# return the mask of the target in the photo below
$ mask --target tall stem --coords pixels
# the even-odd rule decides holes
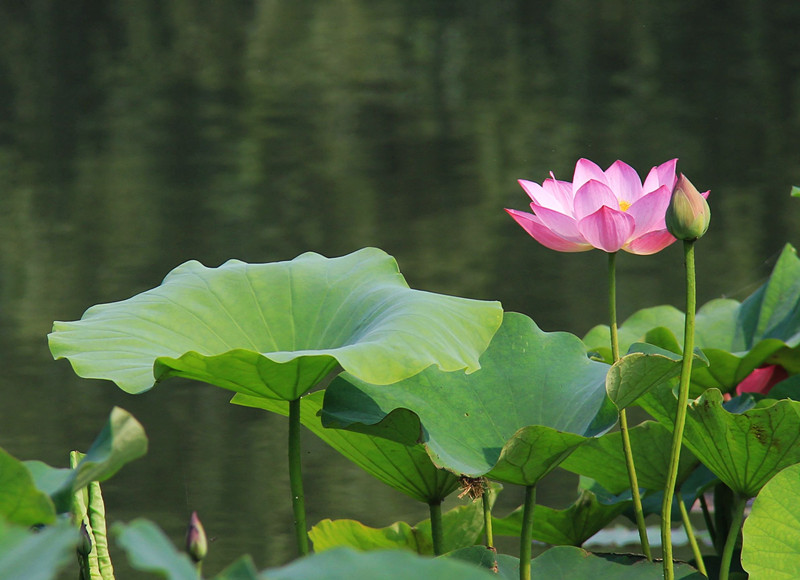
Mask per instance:
[[[431,530],[434,555],[439,557],[443,552],[443,527],[441,505],[441,501],[432,501],[429,505],[429,510],[431,522]]]
[[[697,568],[704,576],[708,577],[708,575],[700,549],[690,520],[689,515],[684,502],[679,498],[678,504],[686,534],[695,558]]]
[[[482,496],[481,500],[483,505],[484,523],[486,547],[491,549],[494,547],[493,542],[492,516],[490,503],[488,485]]]
[[[653,561],[648,540],[644,516],[632,451],[629,433],[626,410],[622,409],[620,413],[620,429],[625,459],[632,496],[634,512],[642,549],[644,554],[648,561]],[[610,336],[613,362],[617,362],[620,358],[616,308],[616,253],[608,253],[608,288],[609,302]]]
[[[732,511],[732,519],[730,527],[721,557],[719,580],[728,580],[732,557],[742,525],[744,517],[744,511],[746,504],[746,497],[736,494],[735,502]]]
[[[295,530],[297,545],[300,556],[306,556],[309,552],[308,538],[306,524],[305,502],[302,479],[301,464],[300,419],[300,398],[289,401],[289,440],[288,445],[290,488],[291,488]]]
[[[677,478],[679,459],[686,416],[694,346],[694,335],[696,300],[696,290],[694,248],[694,241],[684,241],[684,252],[686,275],[686,306],[683,355],[680,378],[677,409],[669,464],[662,505],[662,513],[661,532],[663,552],[663,575],[666,580],[674,580],[674,569],[672,555],[671,522],[671,511]]]
[[[526,490],[523,512],[523,519],[520,540],[520,580],[530,580],[531,576],[531,559],[532,555],[531,550],[533,526],[533,519],[535,503],[535,485],[527,485]]]

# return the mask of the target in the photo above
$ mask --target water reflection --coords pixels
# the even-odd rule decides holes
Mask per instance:
[[[525,208],[517,177],[541,181],[551,170],[566,178],[581,155],[606,166],[620,157],[641,171],[675,156],[697,187],[712,190],[713,224],[698,253],[700,302],[722,295],[743,299],[767,274],[783,242],[796,242],[800,217],[788,188],[800,182],[796,140],[800,127],[799,41],[800,3],[739,2],[706,13],[694,3],[676,0],[663,7],[614,1],[484,2],[413,1],[285,2],[270,0],[222,3],[178,0],[161,5],[113,0],[104,3],[0,3],[0,341],[5,372],[0,382],[0,444],[18,456],[61,463],[72,446],[86,446],[115,403],[142,419],[151,437],[151,452],[107,484],[110,510],[122,520],[144,513],[179,538],[191,509],[198,510],[214,536],[209,574],[241,552],[251,552],[262,567],[291,557],[282,419],[228,405],[226,393],[201,385],[167,384],[141,397],[130,397],[108,384],[78,380],[64,363],[52,363],[44,340],[53,320],[76,320],[93,303],[119,300],[157,284],[171,268],[191,258],[213,266],[231,257],[255,262],[289,258],[311,249],[332,257],[372,244],[396,256],[412,287],[504,302],[506,309],[527,312],[546,330],[566,329],[581,334],[604,319],[602,254],[560,255],[535,245],[502,211],[503,207]],[[308,438],[309,518],[356,517],[374,525],[425,517],[425,510],[379,486]],[[654,302],[679,304],[680,251],[672,247],[656,257],[623,256],[619,261],[621,317]]]

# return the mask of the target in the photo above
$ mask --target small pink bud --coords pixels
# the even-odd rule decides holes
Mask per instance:
[[[199,563],[207,555],[207,537],[201,522],[196,511],[193,511],[190,520],[187,531],[186,540],[186,550],[195,563]]]
[[[696,240],[704,235],[709,227],[711,212],[706,200],[682,173],[677,181],[673,192],[671,201],[666,213],[665,218],[667,229],[675,238],[690,241]]]

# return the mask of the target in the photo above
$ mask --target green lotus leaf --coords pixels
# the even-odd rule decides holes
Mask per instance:
[[[144,455],[147,451],[148,441],[142,425],[128,412],[118,407],[114,407],[105,426],[75,468],[71,469],[51,467],[40,461],[28,461],[24,463],[31,472],[38,487],[49,494],[54,502],[59,514],[70,510],[73,493],[94,481],[105,481],[116,473],[123,465]]]
[[[131,567],[139,571],[157,572],[170,580],[197,580],[198,574],[187,554],[178,552],[164,532],[154,523],[140,518],[132,521],[128,524],[116,523],[112,526],[112,533],[116,538],[116,542],[126,553]]]
[[[442,500],[459,486],[459,479],[453,473],[435,467],[422,444],[406,445],[386,438],[345,430],[324,428],[318,414],[322,407],[324,391],[317,391],[300,398],[300,422],[329,445],[363,469],[385,483],[417,500],[428,504]],[[289,402],[237,394],[231,402],[237,404],[259,408],[289,416]]]
[[[496,579],[519,580],[519,560],[515,558],[514,567],[501,566],[498,561],[498,555],[496,550],[488,548],[482,545],[474,545],[450,552],[442,555],[442,559],[453,558],[492,571]]]
[[[595,494],[587,490],[582,490],[576,501],[566,508],[560,510],[537,504],[534,509],[532,538],[548,544],[579,546],[624,512],[630,502],[620,502],[613,504],[606,504],[599,501]],[[523,512],[522,505],[503,518],[493,518],[493,531],[496,535],[519,536],[521,532]]]
[[[792,580],[800,577],[800,464],[796,464],[782,470],[763,486],[753,504],[751,512],[744,524],[741,560],[743,568],[749,573],[751,579]]]
[[[56,513],[54,506],[47,493],[38,489],[32,475],[23,462],[17,460],[0,447],[0,517],[11,523],[23,526],[31,526],[39,524],[48,524],[55,521]]]
[[[342,257],[329,259],[314,253],[304,254],[291,261],[252,265],[232,259],[218,268],[208,268],[193,260],[170,271],[160,286],[120,302],[91,307],[78,322],[56,322],[48,340],[54,358],[68,358],[78,376],[111,380],[128,393],[138,393],[150,389],[156,382],[172,376],[194,379],[253,396],[293,400],[342,370],[374,384],[389,384],[411,376],[432,365],[446,371],[479,369],[478,359],[503,319],[499,303],[464,299],[409,289],[392,257],[375,248],[366,248]]]
[[[372,528],[354,520],[335,520],[325,519],[313,526],[308,535],[314,544],[314,550],[318,552],[339,547],[349,547],[362,550],[397,549],[408,549],[424,555],[434,555],[430,518],[411,526],[404,522],[398,522],[383,528]],[[442,515],[443,553],[474,545],[483,531],[484,525],[483,504],[479,501],[473,501],[447,510]],[[493,505],[496,494],[496,488],[490,494],[490,505]]]
[[[78,540],[78,531],[70,521],[60,521],[54,525],[45,527],[38,531],[33,531],[28,528],[9,524],[0,516],[0,576],[6,580],[26,580],[55,578],[59,572],[75,560],[75,546]]]
[[[778,260],[768,281],[742,303],[727,299],[712,300],[699,309],[696,316],[695,345],[703,351],[709,362],[708,366],[694,368],[692,374],[693,393],[698,394],[709,388],[718,388],[724,392],[730,391],[756,368],[765,364],[780,364],[792,374],[800,373],[800,262],[793,247],[787,244]],[[625,351],[632,343],[644,340],[673,351],[682,344],[684,315],[670,305],[638,310],[619,327],[620,347]],[[608,327],[602,325],[591,329],[584,338],[587,348],[609,359]]]
[[[270,569],[261,573],[260,580],[344,580],[378,578],[382,580],[415,580],[426,579],[447,580],[497,580],[497,576],[483,568],[452,558],[433,558],[420,556],[403,550],[360,552],[346,548],[339,548],[308,556],[280,568]]]
[[[604,432],[616,422],[617,411],[605,392],[606,364],[590,360],[582,341],[567,333],[545,333],[529,318],[521,314],[506,313],[503,324],[481,359],[481,370],[472,374],[444,373],[432,368],[394,385],[377,387],[349,375],[337,378],[327,390],[322,415],[325,426],[369,430],[371,425],[377,425],[394,411],[417,415],[422,428],[422,438],[435,464],[457,473],[476,477],[488,474],[491,478],[510,483],[533,484],[587,438]],[[406,435],[412,439],[419,436],[421,427],[412,425]]]
[[[531,577],[544,578],[551,580],[572,580],[580,578],[590,578],[594,580],[659,580],[663,577],[662,564],[658,562],[649,562],[643,557],[621,554],[603,554],[595,555],[580,548],[569,546],[560,546],[548,550],[531,562]],[[676,580],[705,580],[704,576],[686,564],[677,564],[674,570]]]
[[[573,452],[560,466],[564,469],[593,479],[612,494],[620,494],[630,487],[625,459],[622,448],[621,433],[616,431],[591,440]],[[660,490],[664,488],[668,467],[665,459],[670,456],[672,441],[672,432],[662,425],[652,421],[647,421],[630,429],[629,433],[639,486],[646,490]],[[687,478],[698,464],[698,459],[685,449],[681,454],[678,473],[678,485]]]
[[[735,492],[748,497],[754,497],[768,480],[785,467],[800,462],[800,402],[789,400],[774,401],[766,406],[735,413],[723,408],[723,395],[716,389],[710,389],[701,396],[689,402],[683,440],[686,447],[725,484]],[[668,428],[672,428],[678,401],[671,389],[655,389],[640,400],[642,407]]]

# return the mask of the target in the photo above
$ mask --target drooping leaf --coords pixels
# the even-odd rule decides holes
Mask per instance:
[[[170,580],[197,580],[198,575],[187,554],[177,551],[172,543],[160,528],[150,521],[142,519],[137,519],[127,524],[117,523],[112,526],[112,533],[116,538],[116,543],[126,552],[130,566],[136,570],[156,573]]]
[[[752,580],[766,579],[775,580],[795,580],[800,574],[800,464],[795,464],[784,469],[775,475],[760,491],[744,524],[741,560],[743,568],[749,573]]]
[[[385,483],[419,501],[426,503],[441,501],[459,486],[459,480],[453,473],[435,467],[422,444],[406,445],[386,438],[339,429],[324,428],[318,413],[322,407],[324,391],[316,391],[301,398],[301,423],[336,450],[369,473]],[[288,402],[237,394],[231,402],[242,405],[260,408],[288,416]]]
[[[138,393],[173,375],[194,379],[253,396],[292,400],[344,369],[354,376],[378,384],[394,383],[433,365],[447,371],[478,369],[478,358],[503,319],[500,304],[440,295],[409,289],[392,257],[375,248],[367,248],[333,260],[314,253],[306,253],[291,261],[252,265],[231,259],[218,268],[207,268],[193,260],[174,269],[159,286],[124,301],[91,307],[78,322],[56,322],[48,343],[55,358],[68,358],[78,376],[111,380],[127,392]]]
[[[537,504],[534,509],[533,530],[532,535],[535,540],[549,544],[579,546],[624,512],[629,502],[620,502],[613,504],[601,503],[591,491],[583,490],[573,504],[560,510]],[[521,532],[523,511],[521,506],[503,518],[493,518],[493,531],[497,535],[519,536]]]
[[[24,527],[9,524],[0,516],[0,576],[5,580],[26,580],[39,579],[44,580],[56,578],[58,573],[69,563],[74,561],[74,552],[78,537],[78,530],[68,521],[61,521],[54,525],[48,526],[36,532]]]
[[[49,494],[55,503],[58,513],[69,511],[73,493],[94,481],[104,481],[111,477],[125,464],[144,455],[147,451],[147,438],[142,426],[130,413],[118,407],[114,407],[105,426],[77,466],[72,469],[51,467],[40,461],[24,462],[33,475],[38,487]]]
[[[531,577],[544,578],[551,580],[573,580],[579,578],[589,578],[593,580],[659,580],[663,578],[662,564],[658,562],[649,562],[643,557],[621,554],[609,554],[595,555],[580,548],[569,546],[561,546],[549,549],[531,562]],[[677,564],[674,570],[676,580],[705,580],[704,576],[686,564]]]
[[[37,488],[32,475],[23,462],[17,460],[0,447],[0,518],[4,518],[7,522],[24,526],[54,523],[56,514],[52,501],[47,494]]]
[[[716,389],[709,389],[700,397],[689,402],[683,439],[686,447],[724,483],[735,492],[753,498],[768,480],[785,467],[800,462],[800,402],[789,400],[776,401],[764,407],[755,408],[738,413],[730,412],[723,407],[723,395]],[[644,408],[664,425],[671,427],[678,401],[671,389],[656,389],[640,400]]]
[[[569,452],[592,436],[602,433],[614,424],[618,413],[605,393],[606,364],[590,360],[581,341],[568,333],[544,333],[529,318],[521,314],[507,313],[502,326],[481,359],[481,370],[469,375],[441,372],[432,368],[395,385],[375,386],[350,376],[336,378],[327,390],[322,413],[323,425],[368,430],[371,425],[377,425],[395,410],[418,417],[419,424],[409,426],[408,438],[416,438],[423,428],[423,440],[435,464],[455,472],[475,477],[483,475],[508,483],[533,484],[556,466]]]
[[[419,580],[423,579],[450,580],[497,580],[496,576],[483,568],[451,558],[430,558],[399,550],[360,552],[346,548],[338,548],[303,558],[280,568],[269,569],[261,573],[260,580],[352,580],[356,578],[379,578],[383,580]]]

